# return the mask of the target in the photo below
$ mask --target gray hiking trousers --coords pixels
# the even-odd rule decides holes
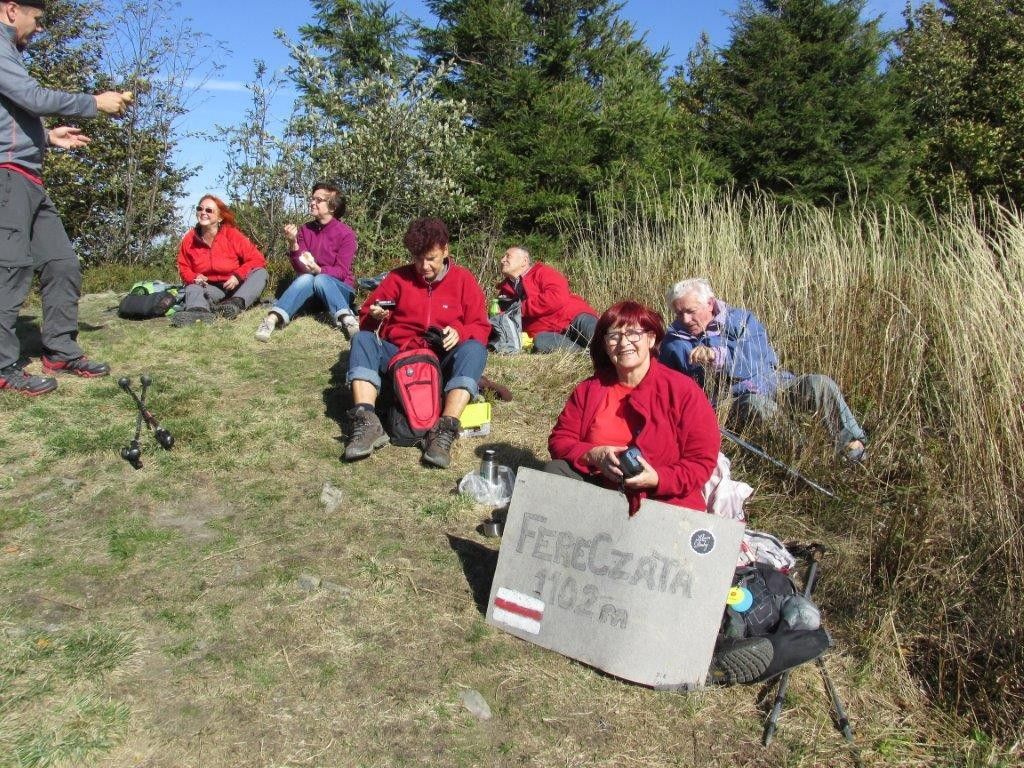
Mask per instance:
[[[78,343],[78,305],[81,288],[81,270],[78,260],[58,214],[45,189],[16,172],[0,168],[0,369],[20,360],[20,345],[15,331],[18,315],[31,287],[33,274],[39,273],[42,309],[41,336],[43,352],[51,359],[64,362],[80,358],[84,354]]]
[[[857,440],[867,443],[867,436],[848,406],[838,386],[833,379],[822,374],[805,374],[780,382],[774,399],[752,393],[737,396],[733,401],[731,414],[742,422],[758,418],[768,424],[777,424],[787,415],[783,411],[815,413],[834,439],[836,452],[840,453],[850,441]]]
[[[259,298],[268,282],[268,274],[266,269],[261,268],[252,271],[245,280],[240,283],[234,291],[228,291],[223,288],[223,284],[210,283],[202,284],[190,284],[185,287],[185,310],[210,310],[213,304],[229,297],[242,299],[246,309],[252,306]]]

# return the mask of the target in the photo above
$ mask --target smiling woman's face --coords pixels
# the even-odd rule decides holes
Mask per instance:
[[[621,378],[627,373],[638,370],[646,370],[650,363],[650,355],[655,339],[653,334],[634,325],[613,327],[604,335],[604,343],[609,358]]]
[[[198,204],[196,209],[197,221],[200,226],[205,227],[220,223],[222,219],[220,211],[214,200],[207,198],[203,198]]]

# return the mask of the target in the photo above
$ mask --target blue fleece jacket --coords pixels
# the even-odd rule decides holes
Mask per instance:
[[[679,321],[672,323],[662,343],[660,357],[661,362],[688,375],[706,390],[705,379],[708,374],[725,379],[731,393],[736,396],[753,393],[773,398],[780,381],[792,378],[792,373],[778,369],[778,359],[768,340],[764,327],[752,313],[745,309],[730,307],[716,298],[716,315],[703,334],[695,336],[686,331]],[[689,362],[690,351],[701,345],[715,349],[715,360],[710,369]]]

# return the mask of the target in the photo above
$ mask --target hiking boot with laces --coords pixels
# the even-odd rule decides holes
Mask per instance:
[[[245,303],[241,298],[235,297],[231,297],[217,303],[214,308],[214,312],[228,320],[232,320],[239,316],[245,308]]]
[[[42,355],[42,364],[45,371],[49,373],[69,373],[86,378],[92,378],[106,376],[110,374],[110,366],[105,363],[92,361],[84,356],[70,361],[56,361]]]
[[[462,427],[458,418],[447,416],[442,416],[437,423],[428,433],[426,439],[426,447],[422,458],[425,463],[441,468],[447,468],[451,461],[451,449],[459,434]]]
[[[370,456],[373,451],[387,445],[390,441],[375,411],[356,407],[348,412],[350,423],[350,436],[345,448],[344,459],[348,461],[354,461]]]
[[[9,389],[28,396],[35,396],[45,394],[57,389],[57,381],[53,378],[26,374],[19,365],[13,364],[0,370],[0,389]]]
[[[342,331],[347,340],[351,340],[360,329],[358,319],[351,313],[345,313],[339,315],[336,320],[337,325]]]

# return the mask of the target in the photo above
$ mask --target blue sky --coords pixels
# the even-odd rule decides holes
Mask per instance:
[[[212,132],[215,124],[235,124],[241,120],[250,102],[244,84],[253,79],[253,60],[263,59],[271,72],[281,70],[289,61],[285,47],[273,36],[276,27],[295,37],[298,27],[311,19],[312,7],[302,3],[272,3],[268,0],[222,0],[214,4],[207,0],[183,0],[175,13],[193,20],[193,29],[205,32],[218,42],[217,59],[224,67],[197,96],[190,112],[180,125],[184,132]],[[702,31],[706,31],[715,47],[728,44],[731,21],[728,14],[738,6],[738,0],[626,0],[622,13],[646,38],[652,49],[668,48],[668,68],[682,63]],[[219,195],[224,191],[218,179],[223,171],[223,147],[202,138],[187,138],[180,141],[179,162],[200,167],[199,173],[187,186],[187,200],[182,201],[181,210],[187,210],[205,190]],[[905,0],[867,0],[867,14],[882,15],[885,27],[899,26]],[[393,11],[429,22],[430,17],[422,0],[394,0]],[[279,122],[288,119],[293,99],[289,91],[281,90],[274,103],[274,116]],[[287,5],[292,11],[284,16],[277,11]]]

